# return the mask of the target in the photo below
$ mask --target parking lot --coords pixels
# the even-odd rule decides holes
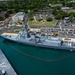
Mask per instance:
[[[49,28],[41,28],[41,31],[39,31],[43,34],[46,33],[48,35],[57,36],[61,37],[65,37],[74,38],[75,36],[75,29],[61,28],[63,29],[57,28],[51,28],[47,27]]]

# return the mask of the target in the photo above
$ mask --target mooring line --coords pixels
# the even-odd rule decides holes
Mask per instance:
[[[51,60],[46,60],[42,58],[30,55],[31,54],[23,53],[23,52],[19,50],[14,47],[7,41],[7,42],[10,46],[12,49],[21,54],[25,56],[26,56],[40,60],[47,62],[53,62],[65,59],[73,55],[75,55],[75,52],[67,55],[60,58],[55,59]]]

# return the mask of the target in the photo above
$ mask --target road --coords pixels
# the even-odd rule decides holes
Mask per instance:
[[[10,17],[8,21],[7,21],[2,25],[0,26],[4,27],[13,19],[11,18]]]

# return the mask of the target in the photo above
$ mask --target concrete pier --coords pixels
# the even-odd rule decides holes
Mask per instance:
[[[6,72],[6,74],[0,74],[0,75],[17,75],[15,71],[14,70],[5,56],[1,50],[0,48],[0,73],[2,72]]]

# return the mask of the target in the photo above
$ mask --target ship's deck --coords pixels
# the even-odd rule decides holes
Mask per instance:
[[[13,33],[4,33],[1,35],[12,35],[17,36],[19,34]]]

